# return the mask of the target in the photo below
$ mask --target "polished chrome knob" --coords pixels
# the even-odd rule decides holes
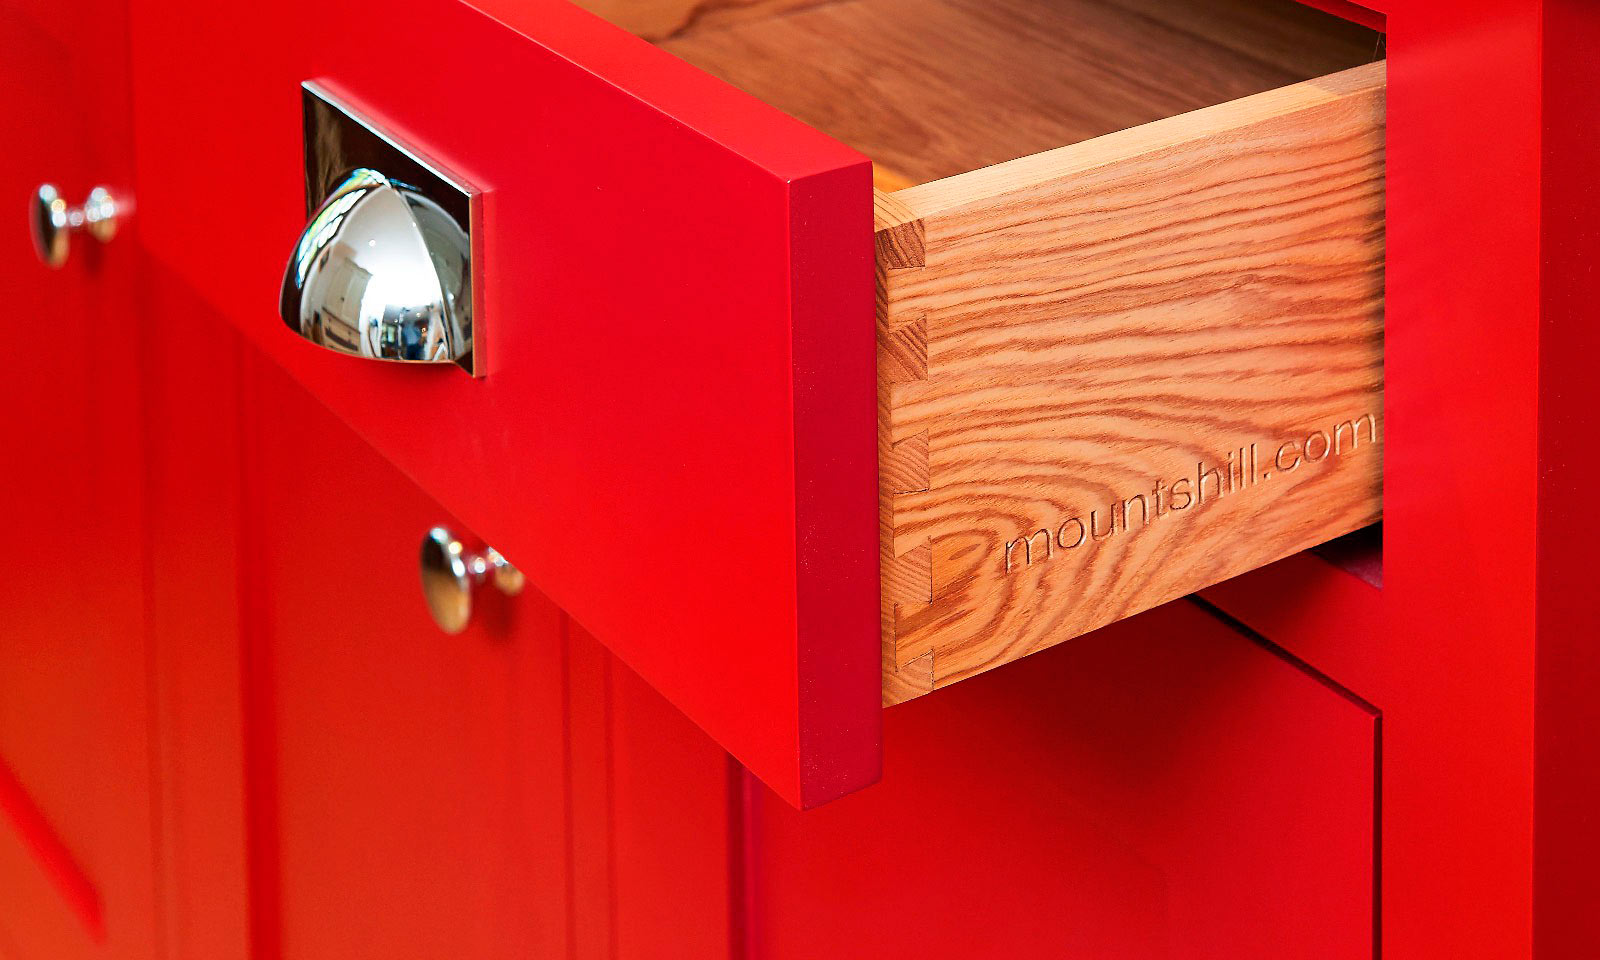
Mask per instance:
[[[449,212],[414,187],[370,168],[357,168],[344,177],[324,199],[301,234],[283,280],[280,301],[281,318],[295,332],[317,344],[342,353],[385,360],[454,364],[470,357],[473,347],[470,242],[466,229]]]
[[[61,196],[53,184],[42,184],[36,189],[30,205],[30,224],[35,250],[41,261],[51,268],[59,268],[68,258],[70,233],[81,230],[102,243],[112,240],[117,230],[118,204],[110,190],[103,186],[94,186],[83,206],[71,207]]]
[[[470,550],[448,528],[436,527],[428,531],[421,544],[420,565],[423,594],[431,615],[438,626],[447,634],[458,634],[466,628],[471,616],[473,590],[488,579],[503,593],[513,596],[521,592],[525,585],[525,576],[493,548]]]

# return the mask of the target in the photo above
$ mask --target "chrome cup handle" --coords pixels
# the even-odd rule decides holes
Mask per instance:
[[[435,623],[447,634],[460,634],[471,620],[473,592],[487,581],[510,597],[519,594],[525,586],[525,577],[494,548],[470,549],[451,531],[443,527],[434,527],[424,536],[420,551],[420,572],[424,598]]]
[[[305,178],[310,216],[291,253],[280,291],[280,317],[297,335],[336,352],[385,361],[459,365],[476,377],[486,372],[476,330],[483,323],[473,279],[473,222],[480,192],[404,145],[396,131],[385,131],[315,82],[306,82],[301,90],[305,136]]]
[[[80,230],[101,243],[107,242],[115,236],[121,211],[116,198],[106,186],[95,186],[81,206],[70,206],[53,184],[39,185],[30,201],[30,226],[35,250],[40,260],[48,267],[59,268],[68,259],[70,235]]]
[[[470,283],[470,243],[467,232],[440,206],[407,185],[366,167],[351,172],[322,203],[302,232],[286,270],[280,296],[280,314],[290,329],[316,344],[341,353],[381,360],[465,364],[472,355],[473,341]]]

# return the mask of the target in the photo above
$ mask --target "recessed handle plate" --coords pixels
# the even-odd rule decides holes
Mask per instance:
[[[293,250],[282,284],[280,311],[285,324],[306,339],[337,352],[394,362],[456,363],[476,376],[482,374],[480,287],[474,276],[477,259],[473,231],[478,191],[364,117],[320,85],[310,82],[302,85],[308,222]]]

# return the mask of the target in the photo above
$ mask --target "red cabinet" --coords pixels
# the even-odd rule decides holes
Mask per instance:
[[[888,43],[929,8],[909,0],[709,6],[588,1],[631,34],[564,1],[409,0],[378,15],[354,3],[0,2],[6,131],[0,285],[15,333],[3,381],[8,440],[0,491],[11,539],[0,581],[0,957],[198,960],[399,957],[1593,957],[1593,707],[1600,619],[1587,599],[1594,226],[1590,180],[1600,150],[1587,109],[1600,17],[1576,0],[1310,4],[1383,30],[1387,67],[1284,92],[1293,81],[1350,66],[1352,30],[1284,4],[1261,40],[1258,4],[1078,0],[1082,36],[1144,22],[1169,50],[1238,46],[1247,71],[1171,56],[1106,78],[1084,114],[982,125],[1042,138],[1012,167],[990,142],[957,143],[964,166],[944,171],[936,122],[859,110],[846,93],[929,88],[930,53]],[[1245,166],[1285,191],[1277,225],[1356,208],[1304,210],[1299,155],[1241,146],[1276,132],[1323,149],[1311,116],[1384,138],[1383,529],[1353,575],[1333,553],[1302,553],[1079,637],[990,632],[998,670],[943,673],[898,627],[970,588],[893,501],[929,491],[943,435],[901,430],[885,410],[945,423],[964,409],[927,385],[938,362],[998,350],[1035,363],[1036,341],[963,339],[933,324],[1059,305],[1031,274],[981,287],[936,288],[941,256],[1028,257],[1059,241],[1008,176],[1050,168],[1058,121],[1114,137],[1096,176],[1126,162],[1170,185],[1159,159],[1201,142],[1200,172]],[[295,336],[275,313],[284,262],[303,222],[300,83],[315,78],[479,188],[485,376],[339,357]],[[418,543],[436,524],[498,549],[529,578],[519,597],[480,590],[468,630],[450,637],[430,622],[417,579]],[[75,203],[102,182],[128,202],[119,234],[104,247],[77,235],[59,272],[33,262],[20,201],[47,180]],[[775,55],[851,42],[872,54],[818,107],[718,43],[714,30],[751,17]],[[1238,255],[1242,212],[1208,193],[1202,225],[1095,207],[1091,191],[1073,223],[1116,226],[1136,216]],[[1269,266],[1230,274],[1221,296],[1256,311]],[[1004,31],[1001,5],[936,0],[976,31]],[[1113,284],[1157,241],[1111,237]],[[1074,598],[1041,589],[1017,609],[1043,623]],[[1160,119],[1223,99],[1234,125]],[[1089,127],[1170,96],[1130,134]],[[1187,397],[1177,378],[1129,386],[1137,400]],[[987,98],[1045,96],[1000,70]],[[968,498],[975,513],[1009,511],[1010,486]],[[1019,487],[1054,510],[1050,475]],[[1163,265],[1190,285],[1212,260]],[[1263,369],[1222,366],[1220,376],[1259,385]],[[1003,7],[1048,19],[1064,1]],[[1055,42],[1041,20],[1029,56]],[[972,227],[998,209],[1005,230]]]
[[[51,3],[0,4],[0,76],[9,106],[2,111],[8,144],[0,159],[0,189],[13,226],[0,239],[0,292],[11,326],[3,389],[5,448],[0,498],[6,505],[7,560],[0,567],[0,907],[0,954],[70,958],[149,956],[154,940],[148,715],[150,688],[142,621],[144,570],[138,332],[131,321],[131,265],[123,250],[89,249],[75,237],[70,259],[60,271],[47,271],[35,261],[23,204],[42,183],[53,182],[75,204],[100,182],[125,190],[129,183],[123,13],[109,4],[87,22]]]

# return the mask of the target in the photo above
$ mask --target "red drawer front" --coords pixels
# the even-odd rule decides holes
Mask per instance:
[[[527,2],[508,26],[453,0],[408,0],[377,15],[355,0],[281,3],[255,13],[222,3],[135,2],[133,48],[141,236],[154,254],[407,474],[521,567],[533,582],[793,803],[813,805],[873,781],[880,767],[870,164],[848,149],[561,0]],[[299,84],[314,77],[330,82],[372,116],[485,189],[483,259],[487,376],[366,362],[325,352],[293,336],[276,316],[279,280],[304,218]]]

